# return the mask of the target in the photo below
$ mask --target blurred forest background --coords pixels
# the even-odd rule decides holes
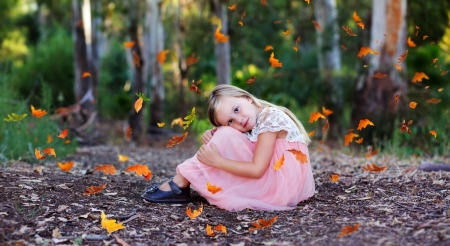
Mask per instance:
[[[206,104],[208,94],[218,83],[230,83],[248,91],[257,97],[292,109],[308,131],[316,131],[313,137],[316,146],[321,139],[325,119],[308,124],[311,113],[322,112],[322,106],[334,112],[328,116],[330,127],[325,144],[348,151],[364,151],[369,146],[400,155],[449,155],[450,117],[450,92],[448,71],[450,67],[450,3],[445,0],[431,1],[409,0],[293,0],[286,1],[256,0],[250,1],[208,0],[0,0],[0,114],[5,118],[12,113],[29,115],[20,122],[0,121],[0,159],[4,162],[14,159],[34,159],[34,148],[54,147],[60,157],[73,152],[77,144],[98,144],[110,138],[99,131],[99,125],[120,125],[119,133],[124,135],[128,126],[132,129],[131,142],[141,144],[148,142],[148,135],[171,131],[180,136],[183,127],[169,125],[175,118],[187,116],[195,106],[196,117],[189,129],[190,135],[199,134],[211,127],[207,119]],[[365,140],[360,144],[353,142],[344,147],[344,137],[350,128]],[[69,128],[70,141],[49,140],[48,135],[56,136],[63,128]],[[134,108],[138,92],[150,98],[138,114]],[[30,105],[45,110],[49,113],[39,120],[30,114]],[[375,125],[356,131],[360,119],[370,119]],[[272,67],[268,59],[273,52],[283,67]],[[428,76],[420,82],[412,82],[415,75],[421,72]],[[403,120],[413,122],[407,126],[412,134],[400,130]],[[230,37],[227,42],[217,42],[216,32]],[[199,82],[200,93],[190,90],[193,81]],[[366,48],[376,51],[365,55],[359,53]],[[163,128],[156,127],[161,121],[167,123]],[[409,105],[411,101],[418,104],[413,110]],[[116,144],[127,143],[123,136]],[[252,77],[257,79],[252,83],[246,82]],[[429,134],[434,129],[436,136]]]

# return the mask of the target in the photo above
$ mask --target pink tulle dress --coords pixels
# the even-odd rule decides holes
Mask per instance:
[[[270,164],[262,177],[258,179],[247,178],[235,175],[214,167],[203,164],[198,160],[196,155],[177,166],[177,173],[181,173],[191,184],[191,188],[195,189],[211,204],[230,211],[240,211],[246,209],[265,210],[269,211],[294,209],[300,201],[306,200],[314,194],[315,186],[309,158],[308,149],[303,138],[295,124],[283,111],[273,107],[264,108],[257,118],[257,123],[250,133],[242,133],[235,129],[227,126],[219,127],[208,144],[212,142],[218,147],[221,156],[228,159],[242,161],[252,161],[257,142],[257,134],[269,131],[275,132],[281,130],[287,130],[286,139],[277,139],[275,145]],[[307,156],[307,163],[301,164],[289,150],[299,150]],[[212,185],[219,186],[222,190],[214,194],[207,190],[207,181]],[[273,169],[274,163],[284,155],[285,160],[281,168],[277,170]]]

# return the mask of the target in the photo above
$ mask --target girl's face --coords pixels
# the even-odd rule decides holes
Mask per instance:
[[[251,130],[256,124],[256,118],[258,114],[262,109],[258,108],[253,102],[251,98],[237,97],[222,97],[220,100],[219,106],[216,110],[217,119],[221,126],[230,126],[242,132],[247,132]]]

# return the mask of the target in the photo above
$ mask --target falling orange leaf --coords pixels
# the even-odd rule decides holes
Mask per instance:
[[[435,130],[431,130],[430,133],[432,135],[436,138],[437,136],[437,134]]]
[[[329,127],[330,125],[328,120],[326,120],[326,122],[322,129],[322,134],[323,132],[324,136],[328,134],[327,133],[329,129]]]
[[[171,122],[171,127],[173,127],[173,125],[178,125],[182,127],[183,127],[183,119],[180,117],[175,119]]]
[[[376,153],[377,155],[379,151],[377,150],[373,150],[373,148],[374,147],[370,146],[367,153],[365,157],[368,159],[372,158],[371,157],[376,155]]]
[[[356,143],[361,144],[363,142],[363,138],[362,137],[357,140],[355,140]]]
[[[396,94],[395,97],[395,102],[397,103],[399,100],[400,99],[400,95],[398,94]]]
[[[406,132],[410,134],[411,136],[412,132],[407,126],[408,124],[409,126],[412,122],[413,121],[409,121],[407,125],[405,122],[405,120],[403,120],[402,125],[400,129],[401,132]]]
[[[416,47],[416,44],[412,41],[410,37],[408,37],[407,44],[409,47]]]
[[[132,128],[129,126],[128,125],[125,136],[127,141],[131,141],[132,132]]]
[[[165,123],[163,122],[159,123],[157,123],[157,126],[160,127],[164,127]]]
[[[329,115],[333,114],[333,111],[330,110],[325,108],[326,107],[322,107],[322,111],[325,116],[329,116]]]
[[[241,15],[241,19],[242,19],[246,16],[246,12],[244,11]]]
[[[357,36],[355,33],[354,34],[350,27],[346,26],[342,26],[343,29],[351,36]]]
[[[442,92],[444,89],[445,88],[440,88],[439,87],[438,92]]]
[[[361,47],[361,48],[357,56],[358,57],[360,58],[361,57],[365,56],[370,53],[371,54],[379,55],[378,54],[380,53],[377,51],[372,50],[370,47]]]
[[[345,146],[347,146],[352,142],[355,137],[359,137],[359,135],[355,133],[351,132],[350,132],[344,136],[345,144]]]
[[[65,144],[69,144],[71,141],[68,139],[67,138],[64,142]]]
[[[100,165],[96,167],[93,171],[93,172],[98,171],[100,171],[105,172],[103,173],[107,175],[110,174],[112,175],[115,174],[117,171],[113,165],[109,164],[102,164],[104,165]]]
[[[290,34],[290,30],[289,29],[283,32],[283,34],[287,36],[288,35]]]
[[[195,57],[195,53],[193,53],[188,57],[187,57],[186,61],[186,65],[189,66],[193,65],[199,61],[200,57]]]
[[[308,3],[308,6],[310,4],[310,0],[306,0],[304,1]]]
[[[347,50],[347,47],[344,45],[340,45],[340,46],[343,50]]]
[[[428,37],[430,36],[426,35],[423,35],[423,40],[424,40]]]
[[[348,235],[355,232],[359,227],[360,225],[360,223],[358,223],[352,226],[350,225],[344,226],[341,230],[341,231],[338,235],[338,237],[340,237]]]
[[[134,172],[139,176],[143,176],[148,180],[152,177],[152,173],[151,170],[149,170],[148,166],[147,166],[143,164],[137,164],[130,166],[126,169],[125,168],[124,172]]]
[[[394,64],[394,65],[399,72],[402,70],[401,66],[398,64]]]
[[[271,57],[270,55],[269,61],[272,67],[282,67],[282,63],[280,63],[278,59],[274,58],[274,52],[272,52]]]
[[[446,70],[448,71],[442,71],[440,75],[445,75],[450,71]]]
[[[355,21],[357,25],[361,27],[363,30],[364,28],[364,24],[361,19],[357,14],[355,11],[352,16],[353,20]]]
[[[319,23],[313,20],[312,21],[312,22],[314,25],[316,29],[316,30],[321,31],[322,31],[322,28]]]
[[[83,72],[82,77],[83,78],[85,78],[90,76],[92,75],[88,72]]]
[[[201,79],[196,82],[195,81],[195,80],[192,81],[189,90],[198,93],[196,94],[201,94],[201,90],[199,88],[199,84],[201,84],[202,80]]]
[[[143,104],[143,100],[142,98],[138,98],[135,103],[134,106],[134,107],[136,111],[137,114],[141,109]]]
[[[85,192],[82,194],[86,196],[98,193],[102,191],[106,186],[106,184],[102,184],[104,185],[97,186],[93,186],[87,187]]]
[[[291,47],[297,52],[298,52],[298,48],[295,46]]]
[[[331,176],[331,180],[333,183],[338,181],[339,179],[339,175],[337,174],[332,174]]]
[[[268,45],[265,47],[265,51],[273,50],[273,47],[270,45]]]
[[[201,204],[200,208],[197,210],[192,210],[191,208],[187,207],[186,208],[186,215],[192,220],[197,217],[202,213],[203,209],[203,204]]]
[[[43,148],[42,152],[47,155],[50,155],[56,157],[56,154],[54,149],[49,147],[44,149]]]
[[[415,109],[417,105],[417,103],[415,102],[410,102],[409,106],[411,107],[409,108]]]
[[[124,47],[127,48],[132,48],[134,46],[135,42],[133,41],[129,41],[127,42],[123,42]]]
[[[428,81],[429,77],[423,72],[416,72],[412,80],[413,83],[420,82],[422,82],[422,79],[427,79]]]
[[[248,79],[246,81],[247,84],[251,84],[255,82],[256,81],[256,77],[253,76]]]
[[[57,163],[61,170],[64,171],[69,172],[71,170],[75,163],[74,161],[71,161],[63,163],[57,162]]]
[[[168,147],[172,147],[184,141],[186,137],[188,134],[188,132],[183,133],[181,136],[173,136],[172,139],[169,139],[169,143],[165,146]]]
[[[231,6],[227,7],[232,11],[236,9],[236,4],[237,3],[233,4]]]
[[[164,50],[160,51],[157,55],[157,59],[160,64],[163,65],[165,61],[166,57],[166,54],[171,50]]]
[[[64,130],[60,132],[57,136],[58,137],[64,139],[66,136],[67,138],[68,133],[68,129],[64,129]]]
[[[47,138],[47,143],[51,143],[53,139],[51,135],[48,135]]]
[[[309,138],[310,137],[314,136],[315,132],[314,130],[308,133]]]
[[[368,119],[364,119],[360,120],[357,130],[360,130],[367,127],[369,125],[374,126],[374,123],[372,122]]]
[[[281,22],[281,20],[278,20],[273,23],[275,24],[280,24]]]
[[[222,191],[222,188],[218,186],[214,185],[211,185],[209,181],[208,180],[206,184],[207,186],[207,190],[213,194],[218,193],[216,192]]]
[[[438,62],[438,58],[433,58],[432,63],[432,64],[436,63],[437,60]]]
[[[43,160],[47,157],[45,156],[43,156],[40,151],[39,149],[35,148],[35,155],[38,160]]]
[[[30,106],[32,113],[32,115],[36,117],[36,118],[40,118],[44,115],[47,114],[46,110],[39,109],[35,109],[33,105],[31,105],[31,108]]]
[[[298,37],[295,42],[296,44],[296,45],[301,41],[300,37]]]
[[[326,117],[319,112],[314,112],[312,113],[311,113],[309,121],[309,123],[312,123],[316,121],[320,118],[324,118]]]
[[[221,26],[219,25],[216,29],[215,33],[214,35],[216,39],[216,43],[221,42],[228,42],[228,36],[227,36],[224,34],[220,32],[220,30]]]
[[[406,58],[408,54],[408,50],[406,50],[404,54],[400,55],[398,59],[398,63],[401,63],[405,58],[406,60]]]
[[[369,172],[375,172],[379,173],[382,172],[387,169],[387,166],[378,167],[375,163],[371,163],[373,164],[367,164],[367,166],[366,167],[362,167],[363,170]]]
[[[118,158],[119,162],[127,162],[129,159],[129,157],[125,155],[118,154]]]
[[[249,227],[249,229],[250,231],[257,230],[269,227],[271,227],[276,221],[278,217],[279,216],[275,216],[268,220],[260,219],[259,219],[255,222],[251,223],[253,224],[253,227]]]
[[[242,21],[238,21],[238,25],[239,23],[242,27],[244,24]]]
[[[284,155],[284,153],[281,158],[275,162],[273,168],[274,170],[278,170],[283,166],[285,158]]]
[[[291,152],[291,153],[295,156],[296,160],[300,162],[300,164],[304,164],[308,163],[307,155],[302,152],[301,150],[291,149],[287,151]]]
[[[373,77],[381,79],[382,78],[384,78],[388,75],[383,73],[377,72],[375,73],[374,73]]]
[[[268,6],[268,4],[266,0],[260,0],[260,3],[265,6]]]
[[[433,98],[430,98],[426,101],[429,103],[436,104],[440,102],[442,101],[439,99]]]

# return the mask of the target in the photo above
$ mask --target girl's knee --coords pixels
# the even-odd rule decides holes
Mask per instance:
[[[242,133],[234,128],[233,128],[229,126],[219,126],[214,134],[214,135],[218,134],[228,136],[236,134],[242,134]]]

